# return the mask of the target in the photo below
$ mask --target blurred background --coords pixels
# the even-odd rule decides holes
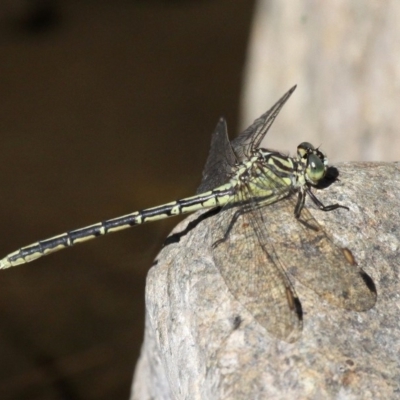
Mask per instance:
[[[212,132],[220,116],[225,114],[233,133],[236,129],[243,67],[253,5],[248,0],[198,1],[60,1],[23,1],[2,5],[0,47],[0,130],[2,151],[0,174],[0,244],[2,256],[22,246],[58,233],[195,193],[208,152]],[[0,399],[127,399],[143,336],[145,276],[167,234],[179,222],[176,218],[101,238],[0,274]]]
[[[293,2],[234,0],[96,0],[3,0],[0,6],[0,132],[2,149],[0,175],[0,240],[1,256],[28,244],[65,231],[193,194],[200,182],[213,130],[220,115],[226,116],[231,136],[267,109],[295,83],[300,84],[268,136],[267,146],[293,153],[298,143],[305,140],[320,144],[333,160],[394,160],[400,157],[396,110],[399,93],[399,41],[395,3],[338,2],[333,10],[311,1]],[[165,237],[179,219],[174,218],[104,237],[0,273],[0,399],[128,399],[133,373],[143,337],[145,276]]]

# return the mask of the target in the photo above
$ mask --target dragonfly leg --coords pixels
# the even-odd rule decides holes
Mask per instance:
[[[349,208],[338,203],[325,206],[311,191],[308,187],[306,190],[306,191],[308,195],[309,195],[311,199],[318,208],[323,211],[331,211],[339,208],[343,208],[347,210],[349,210]],[[303,203],[304,205],[304,200]]]
[[[295,208],[294,213],[296,218],[298,219],[300,218],[301,210],[303,209],[305,202],[305,192],[301,190],[300,190],[298,194],[298,199]]]
[[[235,211],[235,212],[231,220],[227,229],[222,238],[217,240],[212,244],[212,248],[214,249],[227,240],[228,240],[229,236],[230,233],[233,228],[234,224],[236,223],[240,216],[246,212],[247,208],[248,207],[242,207]]]

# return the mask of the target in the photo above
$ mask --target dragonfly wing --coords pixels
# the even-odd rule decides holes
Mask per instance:
[[[281,109],[296,88],[294,85],[290,90],[281,97],[275,105],[257,119],[245,130],[236,138],[232,142],[232,146],[239,160],[241,161],[251,156],[251,152],[259,147],[261,142],[267,133]]]
[[[202,193],[213,189],[229,181],[232,168],[238,161],[242,161],[247,158],[251,157],[253,150],[257,149],[283,106],[296,88],[295,85],[271,108],[257,119],[250,126],[231,142],[229,140],[226,123],[225,119],[221,118],[216,127],[212,136],[211,146],[208,158],[203,173],[202,181],[196,193]]]
[[[202,180],[197,192],[198,194],[206,192],[222,185],[229,181],[231,171],[237,160],[230,143],[227,131],[227,127],[225,119],[221,118],[218,123],[213,133],[209,155],[204,168]]]
[[[290,342],[297,340],[302,330],[302,317],[301,306],[289,280],[284,272],[276,263],[279,262],[274,255],[266,252],[259,234],[257,218],[258,210],[251,209],[245,212],[239,207],[233,207],[222,210],[215,219],[217,228],[213,232],[214,261],[231,293],[253,316],[257,322],[275,337]]]
[[[295,220],[293,213],[294,201],[284,200],[263,209],[263,214],[268,221],[270,246],[276,249],[278,257],[294,277],[300,282],[334,305],[348,310],[363,311],[373,308],[377,297],[375,286],[371,278],[360,268],[349,250],[336,246],[306,208],[302,210],[300,220]]]

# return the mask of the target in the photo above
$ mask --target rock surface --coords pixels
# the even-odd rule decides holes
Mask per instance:
[[[303,307],[304,328],[300,340],[290,344],[270,336],[232,296],[214,265],[211,251],[210,232],[213,227],[213,217],[202,220],[194,229],[186,229],[190,221],[198,221],[200,213],[192,215],[174,229],[176,243],[171,243],[163,248],[148,275],[146,291],[146,330],[141,356],[136,368],[131,399],[270,399],[291,398],[314,399],[391,399],[400,397],[400,284],[399,280],[400,254],[400,163],[346,163],[339,166],[340,179],[327,188],[313,191],[324,204],[339,202],[349,207],[349,211],[341,209],[325,213],[315,209],[308,203],[314,217],[339,246],[350,248],[358,263],[374,280],[378,294],[376,306],[366,312],[347,311],[333,307],[296,281],[292,280]]]

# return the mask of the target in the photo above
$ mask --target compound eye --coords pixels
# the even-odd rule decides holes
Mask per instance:
[[[298,154],[301,158],[304,158],[313,151],[315,150],[314,146],[311,143],[307,142],[303,142],[298,146],[297,150]]]
[[[314,154],[310,154],[308,158],[308,164],[306,170],[307,177],[308,177],[311,182],[317,182],[323,178],[325,174],[325,166],[323,162],[318,156]]]

